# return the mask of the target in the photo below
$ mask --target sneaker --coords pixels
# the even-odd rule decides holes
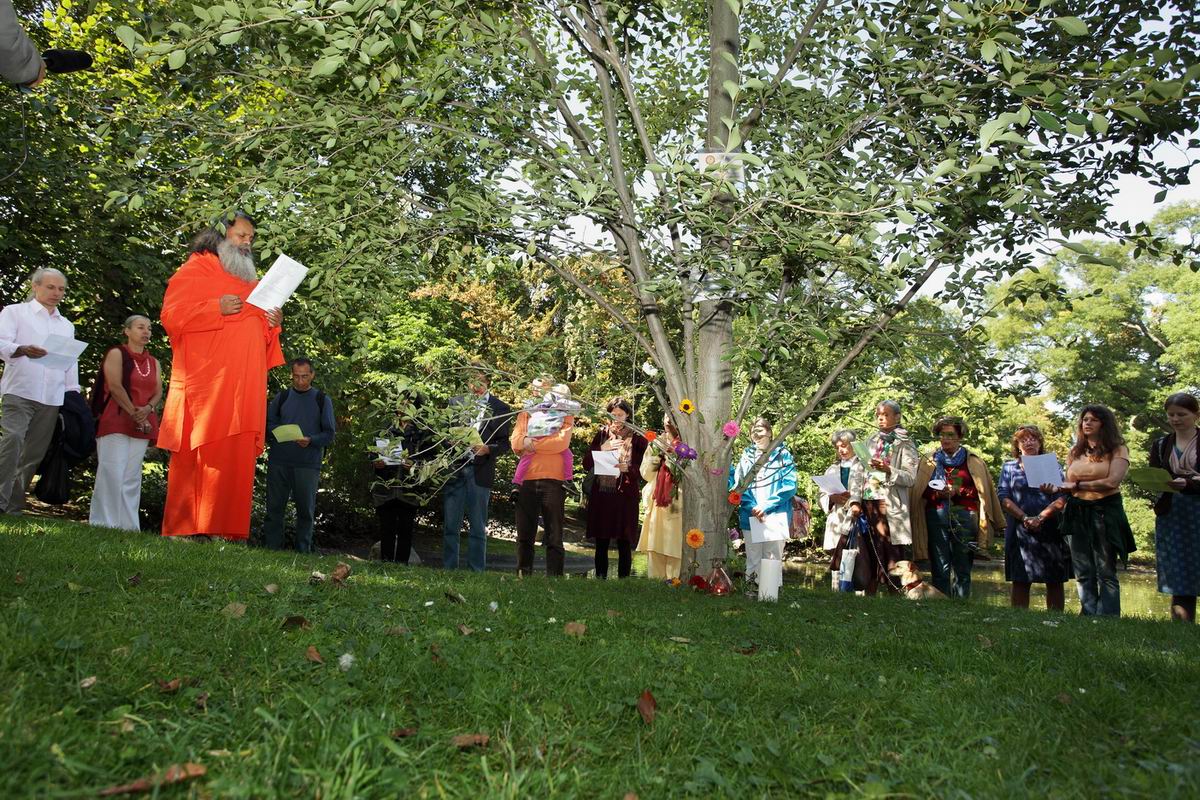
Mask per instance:
[[[745,596],[756,598],[759,592],[758,585],[756,580],[750,579],[745,582]]]

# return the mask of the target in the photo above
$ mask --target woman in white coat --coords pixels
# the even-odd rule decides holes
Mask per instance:
[[[875,415],[879,430],[868,439],[866,446],[870,457],[863,490],[863,510],[871,533],[865,547],[860,544],[860,553],[864,552],[871,565],[871,579],[866,589],[867,595],[874,595],[882,582],[891,592],[898,592],[898,586],[888,573],[898,561],[911,559],[912,529],[910,514],[910,494],[915,483],[919,457],[915,445],[901,425],[901,407],[895,400],[885,400],[876,406]]]
[[[831,442],[835,449],[838,460],[825,471],[824,477],[837,480],[847,490],[833,495],[822,488],[819,501],[820,507],[827,514],[822,548],[831,554],[845,543],[842,537],[847,537],[862,511],[862,491],[865,480],[863,465],[854,452],[852,445],[857,435],[851,430],[839,430],[832,435]],[[837,576],[835,572],[833,589],[837,590]]]

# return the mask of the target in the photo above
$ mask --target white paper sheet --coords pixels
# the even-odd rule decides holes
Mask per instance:
[[[401,439],[391,439],[377,438],[375,441],[375,450],[381,460],[388,466],[396,466],[402,464],[405,454]]]
[[[765,515],[764,520],[760,521],[752,515],[750,519],[750,543],[759,544],[771,541],[786,541],[789,537],[789,515],[784,511]]]
[[[45,341],[39,346],[48,351],[46,355],[35,360],[37,364],[47,369],[56,370],[67,370],[77,362],[79,355],[88,347],[87,343],[60,335],[52,334],[47,336]]]
[[[618,476],[620,472],[617,466],[618,458],[618,451],[592,451],[592,455],[594,464],[594,474],[598,476]]]
[[[247,302],[264,310],[268,310],[282,307],[303,280],[308,270],[305,266],[281,253],[266,274],[247,298]]]
[[[1061,467],[1055,454],[1049,452],[1048,454],[1029,456],[1022,456],[1022,464],[1028,485],[1033,488],[1039,487],[1045,484],[1051,484],[1057,486],[1061,485],[1062,479]]]
[[[812,476],[813,482],[824,492],[831,495],[844,493],[848,490],[842,484],[839,478],[834,476],[827,476],[822,474]]]

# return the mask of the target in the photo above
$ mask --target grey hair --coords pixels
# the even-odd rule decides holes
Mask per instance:
[[[67,284],[67,278],[64,273],[55,268],[49,267],[43,267],[35,270],[30,277],[30,286],[31,288],[29,297],[31,300],[34,296],[33,287],[41,284],[47,275],[56,276],[60,278]]]
[[[890,399],[886,399],[877,404],[876,409],[883,408],[887,408],[895,414],[898,419],[901,415],[901,406],[897,401]]]
[[[152,320],[148,316],[140,314],[133,314],[126,318],[121,329],[127,330],[138,320],[144,320],[148,323],[152,324]]]
[[[852,443],[857,440],[856,434],[853,430],[845,429],[836,431],[832,434],[830,440],[832,445],[836,446],[840,442]]]

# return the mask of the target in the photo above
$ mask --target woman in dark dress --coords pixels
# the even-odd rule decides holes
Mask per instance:
[[[1020,456],[1042,455],[1044,451],[1044,438],[1036,425],[1022,425],[1015,431],[1011,443],[1013,459],[1002,464],[997,493],[1008,518],[1005,536],[1005,577],[1011,584],[1011,606],[1029,608],[1032,583],[1045,583],[1047,609],[1062,611],[1065,603],[1064,584],[1073,577],[1069,548],[1059,532],[1059,494],[1045,494],[1040,488],[1028,486]]]
[[[398,404],[396,421],[376,440],[377,450],[372,465],[375,471],[375,479],[371,493],[380,528],[381,560],[407,564],[410,557],[415,518],[429,500],[426,495],[428,487],[421,483],[419,473],[420,465],[431,458],[431,450],[428,434],[415,420],[423,399],[419,396],[403,396]],[[382,446],[388,452],[379,452],[381,442],[392,446]]]
[[[632,423],[632,405],[627,401],[617,397],[606,405],[611,421],[594,436],[584,460],[584,468],[590,472],[595,468],[594,451],[616,452],[618,472],[617,476],[595,475],[589,495],[587,517],[587,537],[595,541],[595,571],[598,578],[605,579],[608,573],[608,554],[610,543],[615,540],[618,550],[618,578],[630,577],[632,561],[632,549],[639,539],[640,467],[648,443],[644,437],[634,432],[626,423]]]
[[[1200,592],[1200,459],[1197,454],[1200,413],[1200,404],[1194,396],[1179,392],[1168,397],[1165,406],[1172,433],[1155,441],[1151,447],[1149,466],[1167,470],[1171,474],[1170,486],[1176,492],[1163,492],[1154,507],[1156,518],[1155,532],[1158,591],[1171,596],[1171,618],[1195,624],[1196,597]]]

